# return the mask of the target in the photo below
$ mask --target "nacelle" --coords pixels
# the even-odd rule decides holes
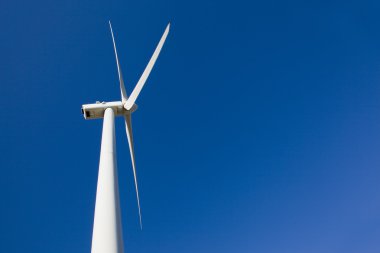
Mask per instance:
[[[104,117],[104,113],[107,108],[112,108],[114,112],[115,116],[122,116],[126,114],[129,114],[137,110],[138,107],[135,103],[132,108],[129,110],[124,109],[123,103],[121,101],[117,101],[115,102],[97,102],[94,104],[86,104],[82,105],[81,111],[85,119],[97,119],[102,118]]]

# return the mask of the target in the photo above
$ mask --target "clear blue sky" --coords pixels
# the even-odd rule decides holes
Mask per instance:
[[[0,109],[0,252],[90,252],[93,217],[100,147],[102,121],[85,121],[80,112],[81,104],[97,101],[120,99],[116,67],[108,21],[112,21],[127,89],[129,94],[140,76],[168,22],[172,24],[171,31],[154,69],[137,102],[139,108],[133,118],[136,159],[144,229],[140,231],[130,158],[122,119],[116,121],[119,174],[125,248],[126,252],[184,253],[189,252],[293,253],[380,252],[380,5],[378,1],[188,1],[23,1],[17,0],[0,2]]]

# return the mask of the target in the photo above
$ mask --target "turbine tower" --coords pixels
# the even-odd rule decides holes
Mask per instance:
[[[137,106],[135,102],[147,79],[163,46],[170,29],[170,22],[167,26],[149,62],[131,94],[128,98],[125,88],[119,61],[112,27],[110,22],[109,22],[116,59],[121,95],[121,101],[109,102],[97,102],[94,104],[88,104],[82,105],[82,113],[85,119],[95,119],[104,118],[103,125],[99,169],[94,219],[91,253],[123,253],[123,248],[122,227],[120,209],[116,153],[114,120],[115,116],[123,116],[124,118],[132,165],[137,201],[139,216],[140,228],[142,229],[141,211],[136,173],[132,129],[131,114],[137,110]]]

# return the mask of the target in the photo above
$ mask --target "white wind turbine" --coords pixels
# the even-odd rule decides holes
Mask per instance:
[[[132,164],[138,206],[140,227],[142,230],[142,225],[140,205],[136,173],[133,140],[131,118],[131,114],[138,109],[135,102],[149,75],[161,50],[164,43],[169,32],[170,22],[168,25],[143,73],[129,97],[127,96],[121,70],[111,23],[109,22],[113,43],[116,58],[121,94],[121,101],[111,102],[97,102],[94,104],[88,104],[82,105],[82,113],[85,119],[93,119],[104,118],[102,136],[97,189],[94,220],[91,253],[123,253],[123,247],[122,230],[121,221],[118,183],[115,139],[114,116],[120,116],[124,117]]]

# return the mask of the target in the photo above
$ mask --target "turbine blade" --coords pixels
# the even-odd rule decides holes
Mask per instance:
[[[170,27],[170,23],[169,23],[166,28],[164,33],[161,38],[149,62],[134,89],[126,103],[124,104],[125,109],[130,110],[134,104],[147,79],[159,55],[165,41],[169,32]]]
[[[109,24],[112,37],[114,49],[115,54],[116,58],[117,67],[118,71],[118,75],[120,84],[120,88],[122,100],[123,104],[124,103],[127,101],[128,97],[127,97],[125,88],[123,79],[122,74],[118,57],[117,52],[116,45],[113,32],[112,26],[110,21],[109,20]]]
[[[133,172],[134,176],[134,180],[136,192],[139,215],[139,219],[141,231],[142,229],[142,225],[141,212],[140,205],[138,188],[136,172],[135,165],[134,149],[133,142],[132,125],[131,118],[131,114],[128,114],[124,116],[125,120],[126,130],[129,146],[130,153],[131,157]]]

